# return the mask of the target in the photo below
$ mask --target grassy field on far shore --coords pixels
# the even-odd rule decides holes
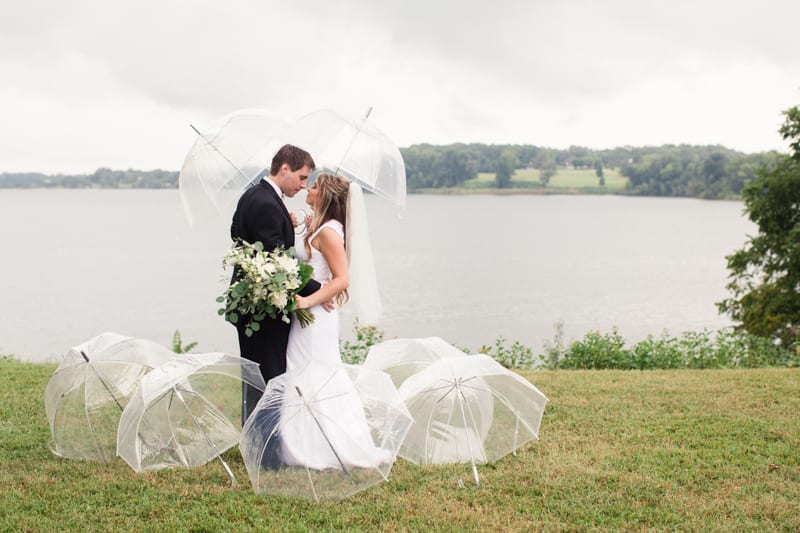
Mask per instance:
[[[594,169],[571,169],[559,168],[557,174],[552,177],[547,187],[543,187],[539,179],[539,169],[518,169],[512,177],[510,188],[532,189],[541,192],[604,192],[618,192],[623,191],[627,183],[627,178],[623,177],[617,169],[604,169],[605,187],[601,188]],[[463,183],[461,187],[469,189],[485,189],[494,187],[495,173],[479,173],[478,177]]]
[[[493,464],[479,466],[481,485],[475,487],[467,464],[421,468],[399,459],[388,481],[336,504],[254,495],[237,448],[224,454],[241,484],[232,489],[218,460],[193,470],[180,469],[137,474],[121,460],[100,464],[61,459],[48,452],[49,431],[44,409],[44,388],[56,365],[26,363],[0,357],[0,531],[328,531],[562,531],[567,530],[800,531],[800,369],[633,371],[519,371],[550,398],[540,432],[540,440]]]

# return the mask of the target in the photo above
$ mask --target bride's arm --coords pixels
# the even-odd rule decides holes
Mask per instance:
[[[314,241],[315,247],[321,252],[327,263],[332,275],[332,279],[317,291],[306,297],[296,296],[297,303],[299,309],[306,309],[318,304],[331,300],[349,287],[349,273],[346,253],[343,240],[332,228],[324,227]]]

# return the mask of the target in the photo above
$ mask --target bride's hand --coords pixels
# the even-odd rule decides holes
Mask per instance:
[[[307,309],[311,306],[308,303],[308,299],[299,295],[295,295],[297,309]]]

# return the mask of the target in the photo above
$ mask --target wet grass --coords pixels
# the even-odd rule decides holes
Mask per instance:
[[[171,470],[136,475],[121,459],[105,464],[60,459],[49,452],[43,390],[56,365],[28,364],[3,357],[0,366],[0,531],[187,531],[316,530],[447,531],[595,530],[800,531],[800,416],[800,369],[633,371],[521,371],[550,398],[540,433],[541,440],[494,464],[480,466],[481,486],[474,486],[467,465],[420,468],[398,459],[388,481],[336,504],[317,504],[295,499],[257,496],[252,490],[237,449],[224,454],[241,483],[233,489],[219,461],[191,470]]]

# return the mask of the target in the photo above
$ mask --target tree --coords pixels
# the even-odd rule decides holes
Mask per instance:
[[[758,226],[758,234],[748,240],[745,247],[726,257],[730,281],[727,286],[733,296],[717,304],[720,311],[740,323],[737,327],[755,335],[779,339],[785,347],[800,340],[800,108],[794,107],[785,112],[786,121],[779,131],[785,140],[790,141],[791,154],[781,157],[774,166],[764,166],[756,174],[756,179],[744,188],[742,194],[746,214]]]
[[[545,187],[548,185],[551,178],[556,175],[557,171],[557,165],[555,159],[547,157],[542,163],[540,167],[539,176],[540,181]]]
[[[495,178],[497,188],[507,188],[510,184],[511,178],[519,164],[518,158],[514,150],[507,148],[502,152],[495,165]]]
[[[596,175],[599,179],[599,187],[605,187],[605,182],[603,166],[602,160],[599,159],[595,161],[595,171]]]

